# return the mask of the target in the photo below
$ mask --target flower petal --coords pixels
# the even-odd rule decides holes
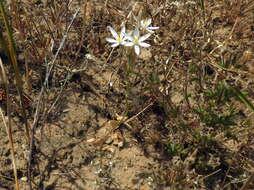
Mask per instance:
[[[139,55],[140,53],[140,47],[138,45],[134,45],[134,49],[136,54]]]
[[[146,32],[153,33],[155,32],[152,30],[146,29],[148,31]]]
[[[155,30],[160,28],[158,27],[154,27],[150,26],[152,27],[147,27],[147,29],[151,30]]]
[[[128,40],[127,39],[127,37],[125,36],[121,39],[124,41]],[[126,34],[125,33],[125,35],[126,35]]]
[[[125,46],[129,46],[128,47],[135,45],[134,44],[133,42],[127,42],[123,45]]]
[[[152,23],[152,19],[150,18],[146,20],[146,25],[148,26]]]
[[[113,44],[112,43],[111,47],[116,47],[120,45],[118,42]]]
[[[124,45],[128,42],[125,40],[121,40],[120,44],[126,46]]]
[[[108,28],[115,39],[119,36],[118,35],[116,31],[110,26],[108,26]]]
[[[119,44],[125,46],[125,44],[128,42],[125,41],[123,41]]]
[[[141,27],[144,27],[145,25],[145,20],[141,20],[140,23]]]
[[[147,43],[143,42],[141,42],[140,41],[139,46],[144,47],[150,47],[151,45]]]
[[[153,30],[159,29],[159,27],[157,27],[153,26],[155,27],[151,26],[146,28]]]
[[[144,35],[139,38],[139,42],[141,42],[145,40],[151,36],[151,33],[147,33],[149,34]]]
[[[125,29],[126,31],[125,26],[123,26],[120,33],[120,38],[124,38],[125,34]]]
[[[111,43],[116,43],[118,41],[112,38],[106,38],[106,42],[107,41]]]

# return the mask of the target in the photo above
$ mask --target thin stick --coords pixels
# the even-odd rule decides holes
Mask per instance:
[[[126,123],[127,123],[131,121],[137,117],[141,114],[147,109],[155,103],[153,101],[151,102],[144,108],[138,113],[125,121],[123,122]]]
[[[78,8],[73,16],[73,17],[70,24],[69,25],[64,35],[62,40],[56,53],[52,61],[48,71],[46,74],[45,81],[44,80],[44,85],[45,87],[48,83],[48,80],[52,70],[55,64],[55,62],[60,52],[60,51],[63,47],[66,40],[68,36],[68,33],[77,15],[80,10],[80,8]]]

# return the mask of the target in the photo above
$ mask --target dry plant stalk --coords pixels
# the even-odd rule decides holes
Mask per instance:
[[[1,115],[6,131],[6,132],[8,136],[10,149],[11,151],[12,162],[13,170],[15,181],[15,186],[16,190],[18,190],[20,189],[19,184],[19,180],[18,180],[16,164],[15,157],[15,150],[14,145],[12,132],[12,128],[10,114],[10,105],[8,89],[8,83],[4,67],[2,61],[1,57],[0,59],[0,63],[2,80],[4,84],[6,91],[6,104],[7,110],[8,122],[6,122],[6,120],[2,110],[0,108]]]
[[[22,116],[25,122],[25,129],[27,141],[29,144],[30,140],[30,127],[28,122],[27,119],[23,97],[23,90],[21,74],[18,65],[16,51],[15,42],[14,42],[12,30],[8,20],[7,17],[4,6],[2,2],[0,2],[0,11],[2,18],[3,18],[5,27],[7,32],[7,36],[8,46],[6,50],[10,56],[12,66],[13,66],[15,77],[16,84],[15,85],[17,89],[20,101]]]

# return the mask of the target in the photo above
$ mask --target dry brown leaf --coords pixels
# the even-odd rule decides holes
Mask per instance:
[[[107,141],[110,136],[110,134],[118,128],[120,124],[120,121],[115,120],[111,120],[107,122],[97,131],[96,137],[97,136],[96,138],[92,138],[88,140],[87,139],[87,144],[88,143],[95,146],[100,146]],[[118,136],[117,138],[119,138]]]

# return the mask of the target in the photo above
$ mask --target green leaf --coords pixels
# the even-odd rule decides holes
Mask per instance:
[[[232,86],[230,86],[230,88],[238,99],[243,103],[250,109],[253,111],[254,111],[254,107],[252,103],[248,100],[245,94],[243,93],[238,89]]]

